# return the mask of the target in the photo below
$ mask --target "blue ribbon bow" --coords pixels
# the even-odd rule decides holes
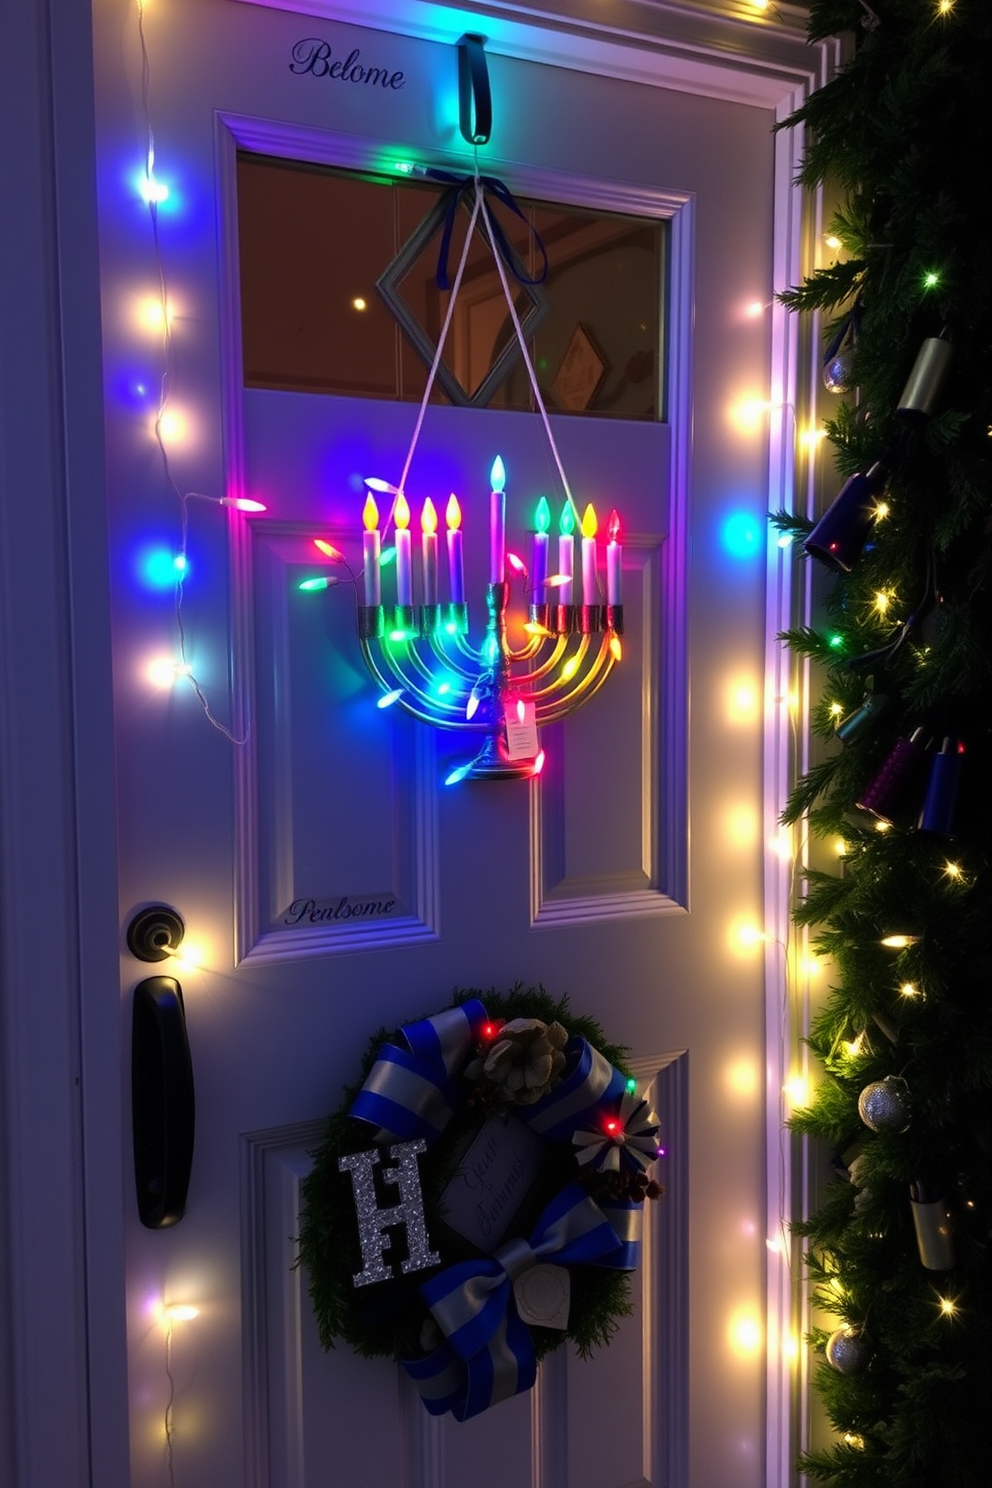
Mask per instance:
[[[497,177],[486,175],[463,177],[439,168],[426,167],[420,173],[425,177],[448,186],[447,207],[439,250],[436,277],[437,288],[446,291],[450,289],[448,266],[451,240],[459,206],[466,193],[474,189],[476,178],[480,183],[484,193],[488,193],[524,222],[532,236],[542,262],[541,272],[533,277],[528,274],[492,211],[486,212],[486,219],[491,229],[492,245],[519,283],[527,285],[543,284],[549,268],[547,252],[539,233],[532,227],[507,186]]]
[[[400,1029],[403,1044],[383,1043],[373,1067],[349,1112],[350,1116],[367,1122],[379,1129],[373,1139],[379,1145],[422,1137],[430,1145],[442,1134],[462,1097],[456,1080],[473,1053],[488,1014],[479,999],[470,1000]]]
[[[569,1184],[547,1204],[529,1241],[515,1238],[501,1245],[491,1257],[454,1264],[421,1286],[421,1292],[446,1340],[422,1360],[403,1360],[429,1411],[440,1414],[450,1410],[460,1421],[531,1387],[536,1376],[536,1358],[530,1330],[521,1320],[513,1301],[513,1279],[538,1263],[611,1265],[624,1262],[627,1270],[637,1265],[637,1245],[629,1239],[628,1216],[620,1220],[625,1232],[621,1236],[601,1209],[578,1184]]]

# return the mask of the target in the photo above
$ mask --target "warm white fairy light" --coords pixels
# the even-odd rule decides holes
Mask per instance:
[[[920,990],[913,982],[904,982],[900,988],[900,992],[903,997],[912,998],[921,995]]]
[[[733,1352],[744,1357],[752,1357],[760,1352],[763,1340],[763,1330],[758,1317],[748,1309],[732,1315],[728,1327],[728,1340]]]
[[[810,1102],[810,1086],[808,1078],[800,1073],[791,1077],[783,1086],[783,1090],[791,1107],[795,1109],[808,1106]]]

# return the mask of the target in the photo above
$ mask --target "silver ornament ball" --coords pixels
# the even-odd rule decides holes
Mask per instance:
[[[848,391],[852,385],[851,378],[851,352],[845,348],[828,359],[823,366],[823,382],[827,391],[836,394],[841,394]]]
[[[834,1370],[842,1374],[849,1375],[858,1373],[864,1370],[870,1361],[871,1352],[862,1334],[855,1330],[843,1326],[831,1334],[827,1342],[825,1351],[827,1361]]]
[[[899,1076],[888,1076],[884,1080],[871,1083],[861,1092],[858,1103],[859,1114],[864,1123],[875,1132],[901,1133],[908,1129],[910,1122],[909,1088],[905,1081]]]

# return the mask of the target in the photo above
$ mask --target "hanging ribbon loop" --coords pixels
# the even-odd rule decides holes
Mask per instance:
[[[484,217],[489,232],[491,249],[500,256],[518,282],[525,285],[540,285],[546,280],[549,266],[547,252],[539,233],[530,223],[506,184],[497,177],[488,175],[463,176],[436,167],[425,167],[417,173],[448,187],[446,212],[439,249],[436,276],[437,288],[446,291],[450,288],[448,265],[451,242],[458,210],[463,198],[479,189],[483,195],[487,194],[517,216],[528,229],[541,263],[540,272],[533,277],[529,274],[492,211],[488,210]]]

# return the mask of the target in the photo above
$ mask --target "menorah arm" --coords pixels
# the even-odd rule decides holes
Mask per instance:
[[[459,643],[456,648],[473,664],[469,667],[457,656],[452,657],[445,643],[447,638],[441,632],[431,634],[428,638],[432,650],[439,660],[457,676],[471,684],[477,678],[481,663],[481,654],[472,648],[467,649]],[[462,637],[456,637],[457,642],[461,643]]]
[[[587,702],[595,695],[611,673],[616,660],[608,635],[604,637],[599,653],[591,669],[577,678],[575,685],[548,702],[536,700],[536,721],[539,727],[561,721]],[[555,688],[542,689],[542,698],[554,693]],[[577,654],[581,658],[582,647]],[[588,640],[584,636],[583,645]]]
[[[387,653],[388,670],[382,670],[367,639],[360,638],[359,643],[364,662],[370,674],[385,694],[394,691],[398,685],[402,693],[395,703],[405,712],[422,722],[443,729],[478,733],[490,731],[490,725],[485,721],[470,720],[457,716],[458,710],[454,709],[454,716],[446,716],[451,705],[444,707],[443,716],[439,710],[443,700],[429,699],[397,663],[396,658]]]
[[[558,664],[568,644],[568,638],[564,636],[554,637],[554,643],[547,658],[521,678],[515,679],[528,689],[532,696],[538,696],[540,690],[534,693],[533,684],[549,674]],[[539,645],[548,637],[536,638]]]
[[[421,655],[415,640],[402,643],[406,646],[406,656],[412,669],[430,685],[426,688],[417,688],[422,701],[444,713],[456,717],[464,715],[469,687],[460,687],[453,691],[450,697],[437,691],[438,679]],[[478,671],[471,673],[458,669],[459,681],[473,684]],[[453,669],[442,651],[435,647],[431,647],[449,672]],[[387,643],[385,650],[387,662],[399,669],[395,658]]]

